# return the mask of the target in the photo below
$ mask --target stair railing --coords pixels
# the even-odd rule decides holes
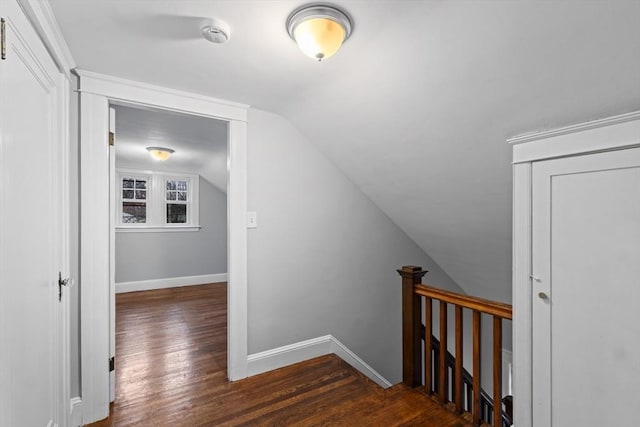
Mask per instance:
[[[421,283],[423,277],[427,272],[416,266],[405,266],[397,272],[402,276],[403,334],[403,382],[410,387],[420,387],[424,381],[426,393],[435,395],[443,404],[454,403],[456,413],[471,412],[472,422],[476,425],[491,421],[494,427],[501,427],[506,424],[502,401],[502,320],[512,320],[512,309],[511,305],[443,290]],[[489,403],[487,397],[483,397],[480,381],[481,363],[481,317],[482,313],[493,316],[493,399]],[[463,367],[463,309],[472,310],[473,327],[473,374],[469,388],[469,374]],[[448,351],[438,351],[447,348],[447,304],[452,304],[455,308],[455,355],[451,356]],[[439,301],[439,342],[433,339],[433,300]],[[448,380],[452,361],[454,366],[451,377],[453,384],[453,396],[449,393]],[[424,327],[421,321],[424,303]],[[422,340],[424,341],[426,351],[422,352]],[[423,361],[425,369],[421,370]]]

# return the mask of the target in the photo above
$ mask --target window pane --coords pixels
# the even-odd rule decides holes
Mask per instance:
[[[134,188],[134,181],[133,179],[125,178],[122,181],[122,187],[125,188]]]
[[[177,200],[182,201],[186,201],[187,199],[187,193],[183,191],[177,193],[178,197]]]
[[[166,189],[169,190],[175,190],[176,188],[176,182],[174,181],[168,180],[166,185]]]
[[[133,199],[134,197],[134,190],[123,190],[123,198],[126,199]]]
[[[135,188],[138,189],[146,189],[146,181],[144,180],[136,180],[135,184]]]
[[[187,205],[183,204],[167,204],[167,223],[187,223]]]
[[[135,198],[138,199],[142,199],[142,200],[146,199],[146,191],[142,190],[136,190],[135,193]]]
[[[166,194],[166,200],[176,200],[176,192],[174,191],[167,191]]]
[[[187,182],[185,181],[177,181],[176,184],[176,190],[182,191],[186,191],[187,189]]]
[[[140,202],[123,202],[123,210],[122,223],[146,223],[146,203]]]

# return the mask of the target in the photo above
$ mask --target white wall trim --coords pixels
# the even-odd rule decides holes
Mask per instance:
[[[640,110],[619,115],[594,120],[566,126],[558,128],[527,133],[514,136],[507,139],[507,143],[512,144],[517,144],[544,139],[587,130],[640,119]]]
[[[181,112],[218,118],[227,121],[232,120],[247,121],[247,112],[249,105],[234,102],[140,82],[79,69],[74,70],[80,77],[80,91],[108,97],[112,101],[124,101],[124,103],[133,102],[138,105],[157,106],[168,103],[172,104],[171,110]],[[212,113],[212,105],[216,111]]]
[[[17,0],[48,49],[59,70],[69,79],[71,70],[76,66],[70,50],[64,38],[48,1],[44,0]]]
[[[212,283],[219,283],[227,281],[227,273],[223,273],[219,274],[211,274],[192,276],[177,277],[157,279],[115,283],[116,293],[120,293],[169,288],[176,287],[191,286]]]
[[[334,337],[332,335],[333,353],[334,353],[346,362],[383,388],[388,388],[392,386],[390,382],[359,357],[342,343]]]
[[[331,335],[327,335],[315,338],[249,355],[247,359],[248,361],[248,374],[251,376],[270,371],[317,357],[329,354],[334,354],[362,373],[377,384],[384,388],[392,387],[391,383],[337,339]]]
[[[115,233],[153,233],[176,232],[198,232],[202,227],[198,225],[193,226],[171,225],[166,226],[115,226]]]
[[[529,134],[509,139],[509,143],[514,144],[513,151],[513,162],[518,163],[605,151],[632,147],[640,145],[640,111],[583,123],[552,130]]]
[[[82,408],[82,399],[79,397],[74,397],[70,399],[70,427],[78,427],[83,425]]]
[[[109,409],[109,375],[106,368],[109,355],[110,330],[109,325],[109,231],[111,226],[109,215],[109,152],[107,139],[110,103],[146,108],[154,108],[223,120],[228,123],[228,266],[228,376],[232,381],[247,377],[247,240],[246,219],[247,197],[247,115],[246,106],[216,99],[84,71],[77,71],[80,77],[81,115],[80,121],[81,173],[80,179],[81,189],[80,211],[81,221],[81,333],[81,357],[84,422],[89,423],[105,418]]]
[[[80,297],[81,312],[80,317],[81,386],[83,403],[83,418],[87,424],[107,417],[109,413],[109,376],[108,369],[109,351],[110,273],[109,269],[110,251],[109,222],[110,224],[109,190],[108,105],[108,98],[82,92],[80,102],[80,186],[80,284],[81,288]]]
[[[513,317],[512,326],[513,372],[514,424],[520,427],[530,427],[532,423],[532,313],[531,277],[532,272],[531,257],[532,231],[531,216],[531,163],[514,164],[513,173],[513,230],[512,290]]]

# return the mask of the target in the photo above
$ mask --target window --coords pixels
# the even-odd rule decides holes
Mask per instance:
[[[121,222],[126,224],[139,223],[146,223],[147,217],[147,188],[148,178],[139,176],[125,176],[120,178],[121,187],[122,211]]]
[[[199,179],[198,175],[182,174],[148,171],[125,170],[118,169],[118,196],[117,214],[118,222],[117,231],[197,231],[199,227],[198,199],[199,193],[198,183]]]
[[[170,179],[166,179],[166,224],[177,223],[187,223],[189,201],[188,192],[188,181],[184,180]]]

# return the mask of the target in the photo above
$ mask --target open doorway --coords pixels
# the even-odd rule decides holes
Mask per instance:
[[[191,379],[189,373],[202,368],[202,362],[226,371],[227,255],[227,205],[228,123],[220,120],[168,111],[119,105],[111,105],[111,129],[114,133],[110,172],[111,248],[111,281],[113,285],[111,304],[110,353],[115,360],[110,393],[116,417],[120,416],[118,407],[131,407],[131,401],[162,398],[148,390],[159,390],[184,395]],[[201,351],[205,341],[209,349],[204,355]],[[159,157],[156,151],[166,149]]]
[[[228,214],[227,361],[227,378],[232,381],[245,378],[247,374],[247,230],[246,222],[247,202],[247,160],[248,106],[223,100],[80,70],[75,70],[79,77],[80,136],[81,146],[79,155],[80,169],[80,284],[80,346],[81,368],[80,379],[81,401],[75,406],[86,424],[107,417],[109,412],[109,373],[107,363],[110,357],[109,346],[109,284],[110,246],[109,171],[110,156],[108,146],[110,104],[136,106],[217,119],[227,123],[228,135],[227,196]]]

